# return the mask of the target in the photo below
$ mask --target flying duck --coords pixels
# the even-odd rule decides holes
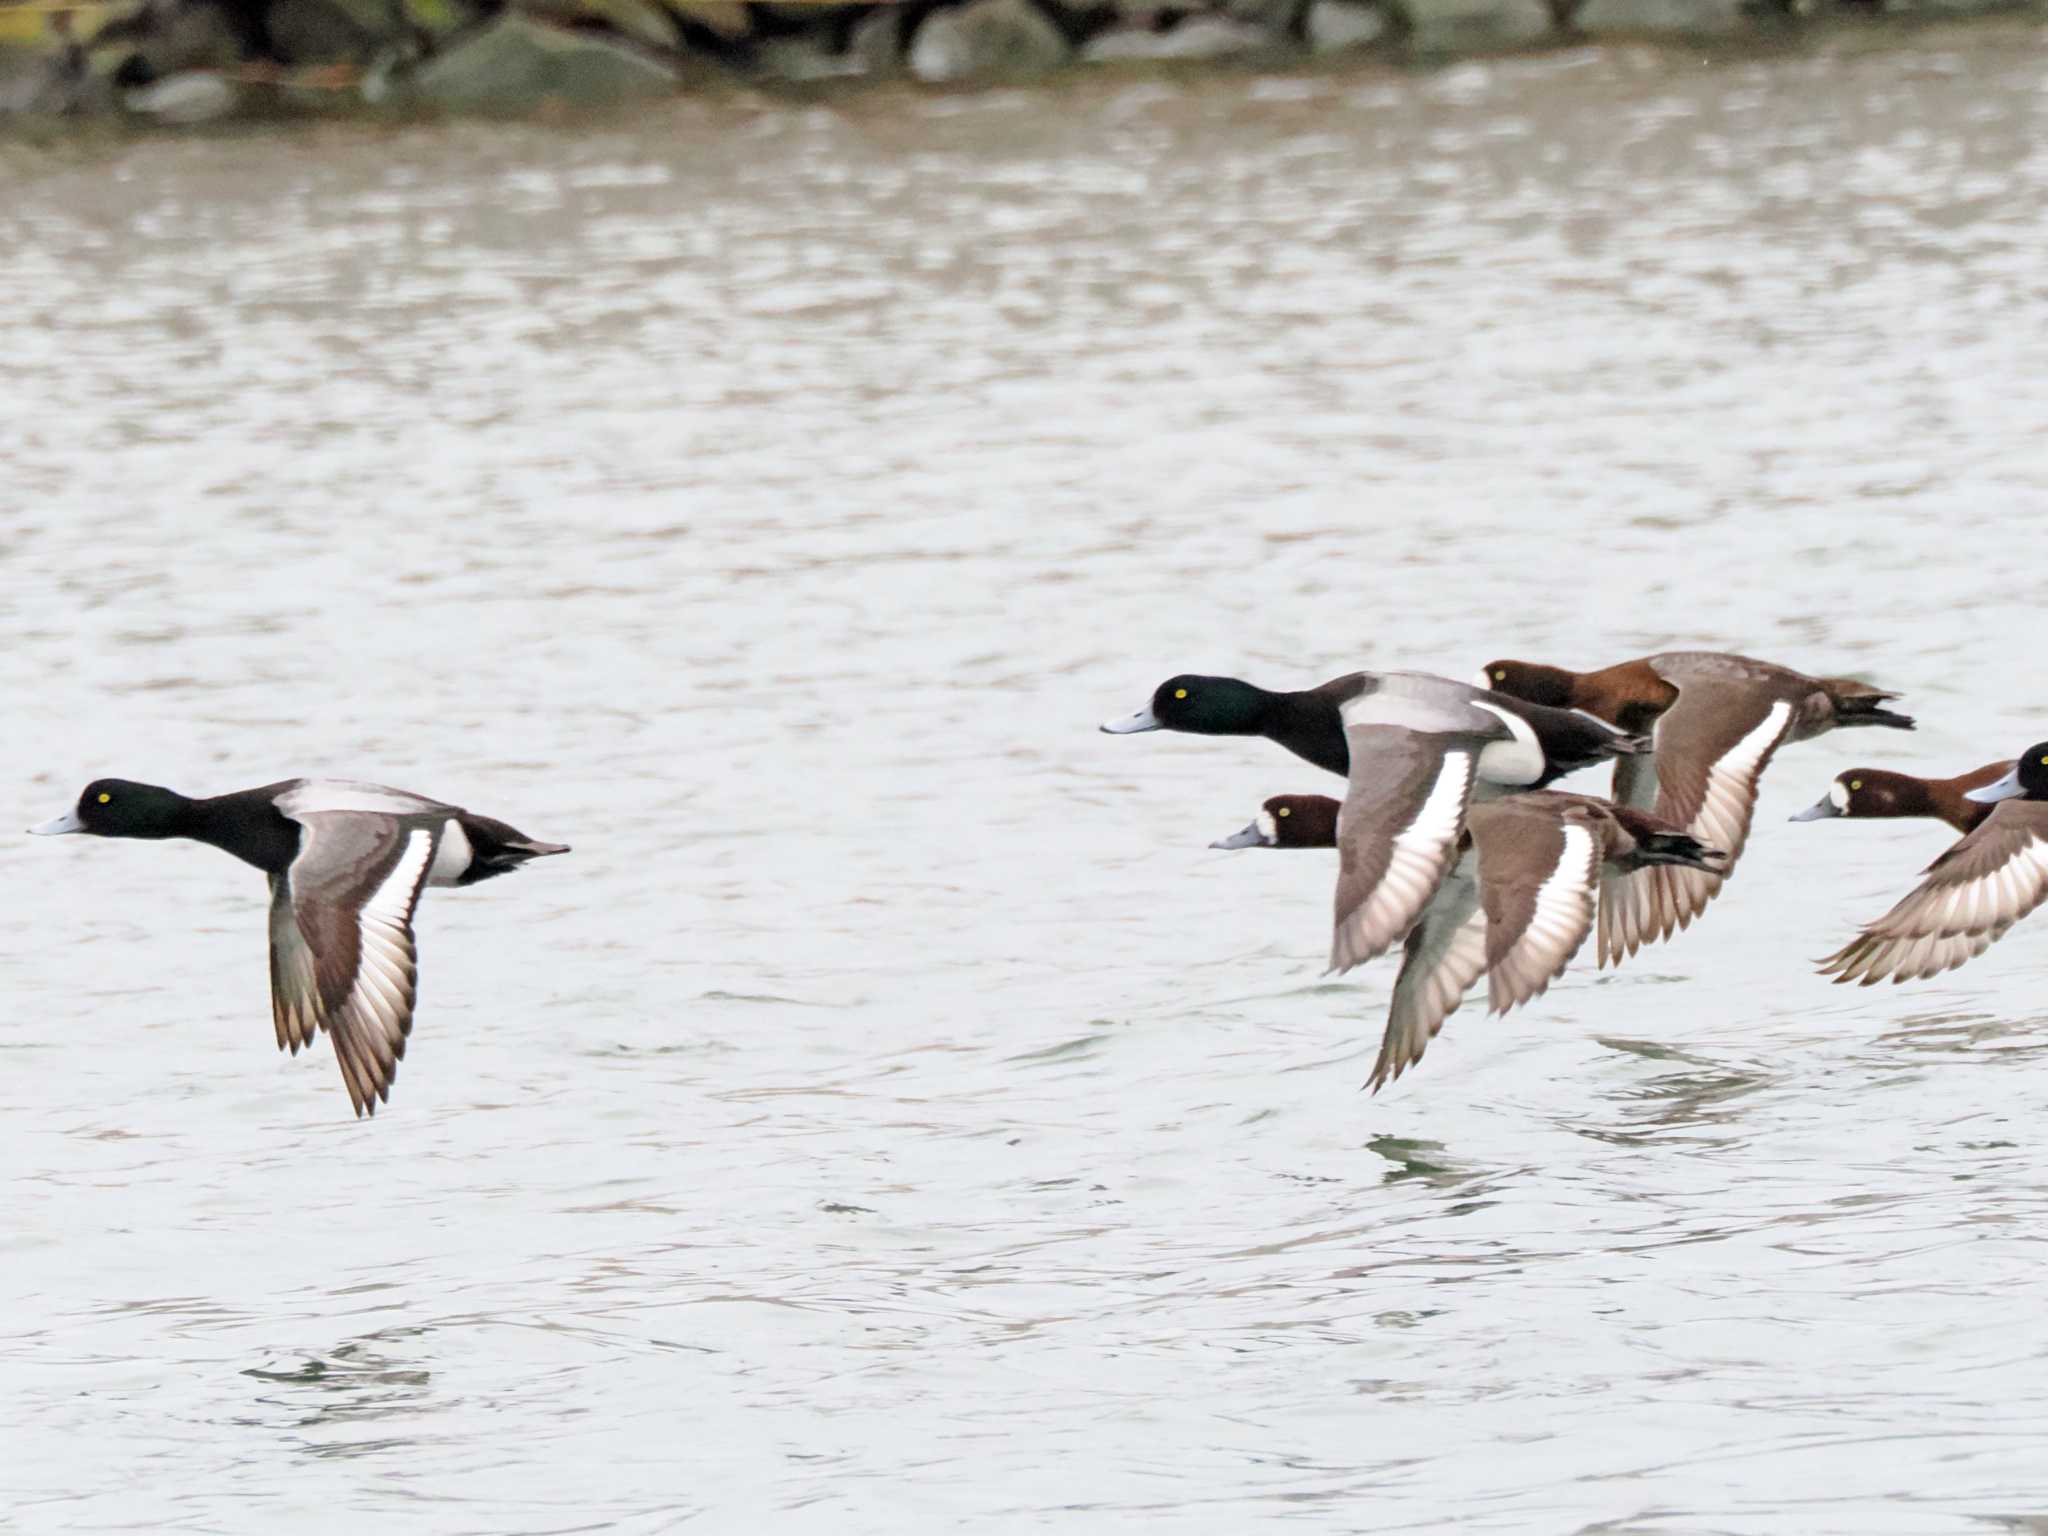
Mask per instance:
[[[1486,687],[1530,702],[1584,710],[1627,731],[1650,731],[1654,752],[1618,761],[1614,781],[1615,802],[1647,810],[1728,854],[1721,872],[1671,867],[1603,875],[1598,947],[1600,964],[1612,963],[1688,925],[1716,894],[1746,844],[1759,778],[1780,744],[1812,738],[1835,728],[1870,726],[1912,729],[1913,719],[1881,706],[1898,696],[1852,680],[1814,678],[1772,664],[1722,652],[1669,652],[1586,673],[1513,660],[1492,661],[1481,674]]]
[[[349,1098],[359,1118],[386,1100],[412,1024],[417,978],[412,914],[425,885],[468,885],[509,872],[530,859],[568,852],[566,845],[539,842],[492,818],[396,789],[348,780],[298,778],[217,797],[193,799],[163,787],[117,779],[98,779],[86,787],[73,810],[31,830],[40,836],[72,833],[138,839],[187,838],[210,844],[267,873],[272,893],[269,926],[271,987],[277,1043],[295,1054],[322,1029],[331,1036]]]
[[[1978,956],[2048,897],[2048,741],[2029,748],[2002,778],[1964,793],[1967,800],[1992,807],[1988,816],[1929,866],[1920,885],[1847,945],[1821,963],[1820,970],[1840,983],[1855,981],[1867,986],[1888,978],[1895,982],[1934,976]]]
[[[1580,949],[1593,923],[1595,877],[1601,867],[1630,871],[1663,864],[1711,870],[1721,855],[1652,815],[1587,796],[1537,790],[1473,804],[1455,861],[1409,931],[1379,1054],[1368,1084],[1375,1092],[1415,1062],[1482,972],[1489,977],[1488,1013],[1502,1014],[1542,994]],[[1322,795],[1283,795],[1268,799],[1251,825],[1211,847],[1327,848],[1340,845],[1340,802]],[[1333,956],[1333,969],[1348,969]]]
[[[1103,733],[1126,734],[1164,729],[1207,735],[1262,736],[1340,777],[1351,774],[1353,727],[1370,724],[1427,736],[1455,736],[1470,742],[1478,753],[1477,778],[1495,789],[1539,788],[1566,773],[1624,753],[1647,750],[1648,743],[1581,711],[1544,707],[1427,673],[1360,671],[1299,692],[1272,692],[1236,678],[1180,674],[1159,685],[1146,709],[1101,724]]]
[[[2001,760],[1952,778],[1930,779],[1882,769],[1854,768],[1837,775],[1825,795],[1812,806],[1789,819],[1798,822],[1841,817],[1860,819],[1927,817],[1944,821],[1959,832],[1971,832],[1992,814],[1992,807],[1969,798],[1968,791],[1994,783],[2012,770],[2012,762]]]

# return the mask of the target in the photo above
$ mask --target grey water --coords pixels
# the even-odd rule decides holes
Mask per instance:
[[[1105,1530],[1999,1532],[2047,1530],[2048,918],[1938,981],[1865,992],[1811,974],[1951,839],[1937,824],[1786,824],[1852,763],[1956,773],[2048,736],[2042,687],[2048,32],[2017,20],[1707,57],[1620,47],[1402,72],[1098,77],[1037,91],[716,102],[568,127],[328,127],[0,151],[0,785],[24,828],[106,772],[212,793],[302,772],[366,776],[476,807],[575,853],[421,905],[419,1018],[388,1109],[355,1122],[329,1051],[280,1056],[267,1014],[262,880],[202,846],[0,837],[0,1523],[25,1532],[399,1529],[410,1532]],[[1769,771],[1740,875],[1684,938],[1607,974],[1584,962],[1523,1013],[1459,1012],[1412,1076],[1364,1095],[1394,963],[1324,979],[1332,858],[1206,849],[1275,793],[1337,786],[1264,742],[1097,734],[1182,668],[1298,685],[1364,665],[1468,673],[1500,654],[1589,666],[1675,645],[1722,646],[1899,688],[1923,725],[1788,747]]]

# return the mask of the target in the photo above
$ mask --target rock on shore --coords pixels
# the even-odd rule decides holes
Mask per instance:
[[[890,3],[783,0],[0,0],[0,116],[124,113],[166,125],[202,122],[251,110],[398,110],[524,115],[554,105],[591,108],[646,99],[722,79],[794,88],[832,79],[906,77],[937,87],[1036,77],[1070,65],[1129,68],[1206,61],[1282,62],[1338,53],[1376,52],[1397,58],[1508,50],[1607,37],[1690,39],[1917,9],[1953,16],[1959,9],[2013,9],[2008,0],[894,0]]]

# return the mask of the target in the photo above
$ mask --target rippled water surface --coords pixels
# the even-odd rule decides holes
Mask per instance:
[[[214,793],[304,771],[370,776],[497,813],[575,854],[422,906],[420,1020],[388,1111],[353,1122],[331,1056],[272,1050],[259,877],[201,846],[0,839],[9,920],[0,927],[0,1497],[22,1531],[388,1528],[423,1532],[1093,1530],[1949,1532],[2048,1529],[2046,921],[1939,982],[1845,992],[1809,970],[1946,843],[1937,825],[1784,825],[1852,761],[1952,773],[2039,739],[2048,354],[2048,37],[1990,24],[1740,59],[1589,50],[1425,73],[1088,80],[1042,93],[686,105],[629,127],[357,129],[8,150],[1,162],[5,796],[25,826],[108,772]],[[1741,877],[1693,933],[1611,976],[1580,967],[1524,1014],[1456,1016],[1417,1074],[1363,1096],[1394,965],[1323,980],[1332,858],[1207,851],[1271,793],[1336,785],[1265,743],[1096,734],[1182,668],[1304,684],[1362,664],[1468,672],[1500,653],[1587,665],[1695,642],[1873,678],[1908,693],[1918,735],[1824,739],[1780,754]]]

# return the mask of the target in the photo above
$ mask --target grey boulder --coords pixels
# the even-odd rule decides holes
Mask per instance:
[[[908,60],[910,74],[931,84],[974,79],[1019,78],[1045,73],[1065,63],[1072,51],[1062,32],[1029,0],[974,0],[970,5],[934,12],[923,21],[911,43]]]

